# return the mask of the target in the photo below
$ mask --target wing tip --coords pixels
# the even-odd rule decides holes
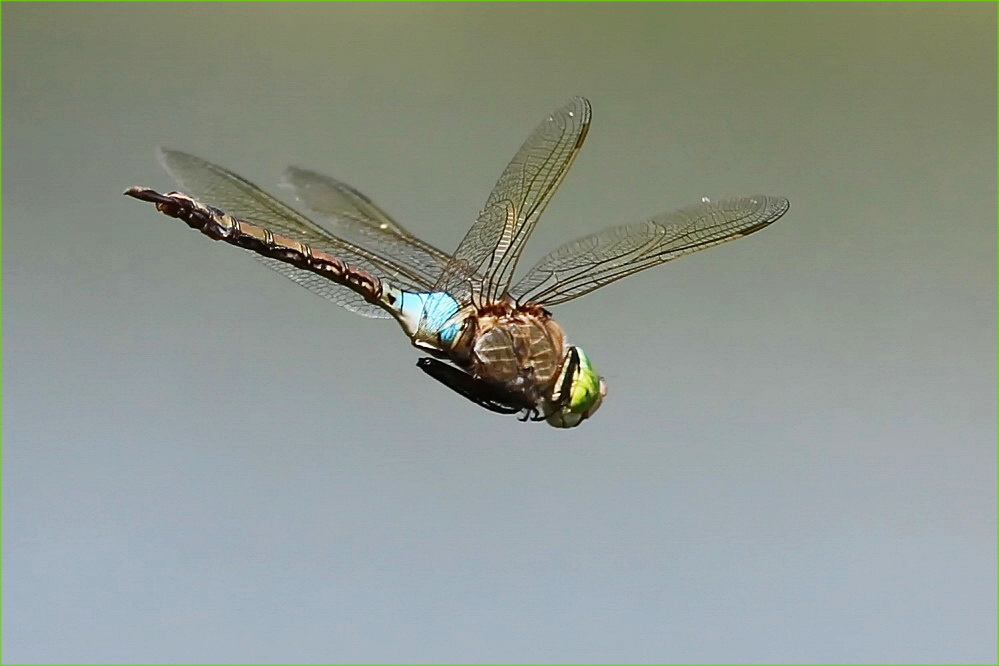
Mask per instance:
[[[758,207],[759,222],[745,229],[740,235],[747,236],[768,226],[775,222],[788,212],[790,205],[790,200],[782,196],[766,195],[756,195],[746,198],[751,202]]]

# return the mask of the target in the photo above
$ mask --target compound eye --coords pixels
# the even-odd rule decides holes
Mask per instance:
[[[547,401],[548,423],[556,427],[574,427],[593,414],[599,407],[606,392],[606,385],[602,378],[597,374],[585,352],[577,347],[570,347],[564,359],[551,395]]]

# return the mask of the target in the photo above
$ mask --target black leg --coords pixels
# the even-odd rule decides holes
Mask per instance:
[[[417,366],[427,374],[465,398],[486,409],[501,414],[515,414],[525,410],[522,420],[538,420],[536,406],[524,404],[523,399],[519,396],[468,374],[456,367],[436,359],[426,357],[418,360]]]

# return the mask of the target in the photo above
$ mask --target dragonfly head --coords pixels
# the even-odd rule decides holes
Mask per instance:
[[[596,372],[588,357],[582,349],[572,346],[564,357],[551,393],[545,400],[546,421],[554,427],[567,428],[574,427],[593,414],[599,407],[606,392],[606,383]]]

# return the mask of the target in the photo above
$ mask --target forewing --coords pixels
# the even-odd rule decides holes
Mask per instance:
[[[390,279],[397,287],[423,292],[432,284],[427,276],[414,273],[412,268],[340,238],[236,174],[192,155],[178,151],[161,150],[159,156],[165,168],[188,194],[237,217],[308,244],[315,249],[324,251],[377,276]],[[346,288],[285,263],[252,254],[264,264],[326,299],[361,315],[372,317],[387,317],[387,313],[365,301]]]
[[[467,302],[472,290],[479,290],[485,300],[495,300],[505,292],[524,246],[540,215],[563,178],[585,138],[590,123],[591,111],[589,102],[581,97],[575,97],[554,112],[533,131],[501,175],[477,219],[461,242],[437,283],[434,290],[449,293],[460,302]]]
[[[780,218],[790,207],[785,197],[761,196],[714,201],[705,200],[698,204],[657,216],[646,222],[616,227],[567,243],[541,259],[511,291],[520,302],[530,302],[545,306],[552,306],[571,300],[609,283],[676,258],[754,233]]]

